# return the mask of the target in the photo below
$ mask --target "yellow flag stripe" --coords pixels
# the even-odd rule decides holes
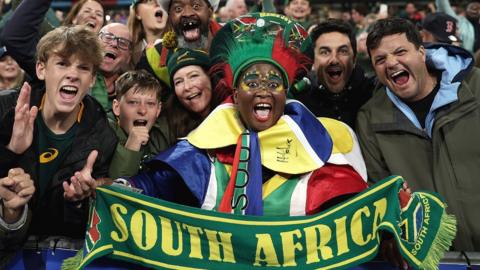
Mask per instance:
[[[287,178],[284,177],[277,174],[271,178],[266,182],[263,184],[262,193],[262,197],[264,201],[268,196],[282,185],[287,181]]]

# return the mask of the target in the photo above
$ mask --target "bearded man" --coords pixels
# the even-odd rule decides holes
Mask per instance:
[[[216,33],[221,27],[213,18],[214,13],[218,7],[219,0],[158,0],[163,8],[168,11],[169,17],[168,24],[171,30],[165,34],[163,40],[154,47],[146,48],[145,52],[137,65],[137,69],[145,69],[156,76],[164,85],[170,86],[169,76],[166,65],[169,56],[173,53],[176,48],[200,49],[208,51],[212,40]]]

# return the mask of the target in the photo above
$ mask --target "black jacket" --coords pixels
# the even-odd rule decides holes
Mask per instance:
[[[117,141],[114,131],[109,127],[106,115],[99,103],[88,95],[83,99],[84,109],[83,114],[74,138],[71,151],[61,164],[59,170],[55,173],[42,198],[40,198],[36,192],[28,204],[32,214],[32,219],[28,231],[28,235],[48,236],[59,235],[75,238],[84,238],[88,213],[88,201],[82,202],[81,206],[66,201],[63,196],[64,191],[62,185],[63,181],[68,181],[75,172],[82,169],[90,152],[95,149],[99,152],[92,173],[95,178],[107,176],[109,166]],[[34,130],[33,144],[22,155],[17,155],[6,148],[10,140],[14,118],[14,109],[18,95],[17,91],[10,90],[0,92],[0,177],[6,176],[11,167],[20,167],[30,174],[38,191],[38,157],[36,157],[36,147],[38,140],[38,129]],[[40,82],[32,86],[31,105],[39,105],[45,91],[44,84]],[[5,235],[0,232],[0,240],[1,246],[15,239],[15,243],[21,242],[27,235],[12,235],[5,239]],[[41,117],[40,112],[37,117]]]
[[[324,86],[319,84],[316,73],[314,71],[309,75],[312,86],[300,92],[294,94],[294,98],[303,103],[315,116],[332,118],[343,122],[347,124],[353,129],[355,124],[357,112],[361,106],[369,100],[372,95],[375,83],[373,78],[367,78],[361,68],[356,66],[352,72],[349,82],[346,85],[344,90],[337,94],[332,93]]]
[[[36,60],[35,56],[36,52],[36,47],[41,37],[41,26],[52,0],[24,0],[16,9],[2,30],[1,39],[9,54],[30,77],[35,78],[36,74],[35,65],[36,67]]]

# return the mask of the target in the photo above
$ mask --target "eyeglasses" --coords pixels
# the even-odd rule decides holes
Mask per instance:
[[[132,42],[130,40],[120,37],[118,37],[111,33],[107,32],[100,32],[99,35],[100,39],[104,42],[109,44],[113,42],[114,41],[116,41],[116,46],[123,50],[130,50],[132,46]]]

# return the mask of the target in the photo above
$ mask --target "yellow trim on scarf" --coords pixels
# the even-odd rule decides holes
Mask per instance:
[[[151,47],[146,49],[146,55],[147,61],[150,66],[154,72],[156,76],[164,82],[169,86],[171,86],[168,70],[166,66],[160,66],[159,64],[161,60],[161,56],[160,54],[155,47]]]
[[[81,101],[79,105],[80,105],[80,109],[78,113],[77,114],[77,121],[79,124],[81,120],[83,115],[84,107],[83,101]],[[41,111],[43,109],[46,97],[46,92],[43,96],[39,107],[39,111]]]

